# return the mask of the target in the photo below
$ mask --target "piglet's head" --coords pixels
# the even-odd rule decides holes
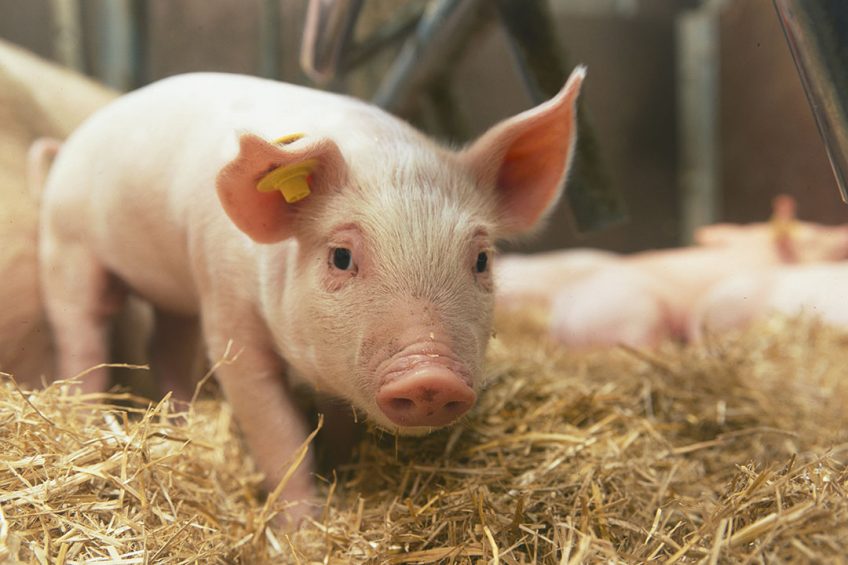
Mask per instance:
[[[289,144],[275,144],[248,134],[241,137],[239,155],[219,173],[217,190],[224,209],[235,225],[256,242],[263,243],[262,306],[281,353],[297,372],[319,389],[352,403],[380,426],[403,433],[416,433],[455,422],[473,406],[483,384],[483,359],[492,328],[493,286],[491,271],[496,240],[536,230],[561,196],[576,137],[575,104],[585,72],[579,67],[556,98],[498,124],[463,150],[453,151],[437,145],[408,126],[374,108],[359,111],[350,131],[332,138],[307,135]],[[264,193],[256,188],[270,172],[305,162],[309,163],[308,196],[291,204],[276,190]]]

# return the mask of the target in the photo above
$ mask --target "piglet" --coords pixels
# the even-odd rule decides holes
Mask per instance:
[[[498,239],[535,229],[559,199],[575,143],[575,104],[585,72],[578,67],[556,98],[496,125],[465,149],[455,151],[439,146],[403,122],[370,105],[346,97],[252,77],[218,74],[194,74],[169,78],[122,97],[89,120],[67,141],[49,176],[43,200],[40,253],[44,296],[58,345],[61,376],[71,376],[106,360],[104,346],[109,317],[128,288],[153,303],[156,313],[154,344],[164,351],[158,373],[183,368],[191,356],[192,321],[198,318],[210,361],[221,359],[232,339],[237,359],[218,368],[216,375],[269,488],[276,486],[307,430],[289,392],[296,379],[352,404],[380,427],[402,434],[418,434],[456,421],[473,406],[483,384],[482,363],[490,335],[493,304],[492,249]],[[310,497],[309,465],[301,465],[282,492],[292,502]],[[93,373],[81,385],[88,390],[107,387],[103,373]],[[289,512],[294,520],[305,511],[302,504]]]
[[[114,98],[113,93],[76,74],[44,60],[8,42],[0,40],[0,372],[12,374],[25,388],[38,386],[42,376],[52,372],[53,351],[39,292],[37,246],[38,206],[27,189],[27,152],[31,143],[41,136],[66,136],[96,109]]]
[[[713,285],[725,278],[741,273],[754,272],[778,265],[843,259],[848,257],[848,226],[825,226],[796,220],[794,201],[786,197],[778,197],[774,202],[772,222],[747,225],[720,224],[699,229],[695,238],[700,245],[685,248],[637,253],[562,286],[551,299],[550,332],[557,341],[579,347],[613,346],[621,343],[635,347],[653,347],[668,339],[686,340],[689,330],[693,308]]]
[[[848,259],[848,225],[824,225],[812,222],[802,221],[797,218],[797,205],[795,199],[788,195],[777,195],[772,202],[772,216],[770,221],[746,224],[719,223],[698,228],[694,234],[694,239],[697,244],[703,246],[728,246],[738,249],[766,250],[782,263],[809,263]]]
[[[840,262],[808,265],[795,265],[741,274],[727,278],[714,286],[695,307],[689,328],[690,339],[696,342],[701,340],[705,333],[715,334],[728,331],[742,329],[770,314],[778,313],[791,316],[803,314],[814,316],[831,325],[848,328],[848,304],[844,293],[848,286],[848,264]]]
[[[551,296],[564,286],[591,273],[601,267],[615,263],[619,256],[611,252],[586,248],[578,248],[525,255],[514,253],[500,256],[494,266],[494,275],[498,290],[496,294],[496,307],[505,311],[520,310],[532,307],[548,309]]]

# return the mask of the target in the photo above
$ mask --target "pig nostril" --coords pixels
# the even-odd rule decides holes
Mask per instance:
[[[453,413],[461,413],[465,411],[467,406],[467,402],[457,401],[451,401],[446,403],[443,408],[446,412]]]
[[[392,410],[402,413],[407,412],[413,409],[415,405],[414,401],[410,399],[401,397],[391,399],[388,403]]]

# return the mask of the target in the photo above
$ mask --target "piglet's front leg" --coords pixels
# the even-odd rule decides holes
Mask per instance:
[[[307,429],[283,376],[283,363],[271,347],[265,329],[239,327],[235,332],[230,326],[228,333],[238,336],[250,335],[252,339],[248,342],[243,338],[233,340],[234,361],[222,364],[215,372],[227,399],[233,407],[234,414],[249,448],[265,478],[264,485],[267,492],[274,491],[292,463],[297,450],[307,437]],[[311,513],[307,501],[315,496],[315,488],[311,475],[313,464],[311,452],[301,463],[282,490],[280,498],[291,504],[282,521],[296,525],[300,519]],[[207,340],[212,363],[223,358],[229,337],[216,329],[206,328]]]

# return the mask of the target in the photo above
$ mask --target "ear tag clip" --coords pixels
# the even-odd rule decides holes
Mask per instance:
[[[265,175],[256,186],[260,192],[271,192],[279,190],[287,203],[295,203],[310,195],[309,180],[313,169],[319,162],[314,159],[310,159],[301,162],[278,167]],[[287,144],[298,140],[305,136],[301,133],[295,133],[278,138],[273,141],[274,144]]]
[[[264,176],[257,185],[257,189],[261,192],[272,192],[276,189],[280,191],[287,203],[295,203],[310,195],[309,180],[313,168],[318,164],[317,160],[311,159],[297,163],[280,166]]]
[[[277,138],[272,141],[273,144],[280,145],[286,145],[293,142],[298,140],[304,137],[306,135],[303,133],[294,133],[292,134],[288,134]]]
[[[781,237],[791,238],[797,231],[797,221],[793,219],[779,218],[773,218],[770,222],[770,226],[775,238],[783,238]]]

